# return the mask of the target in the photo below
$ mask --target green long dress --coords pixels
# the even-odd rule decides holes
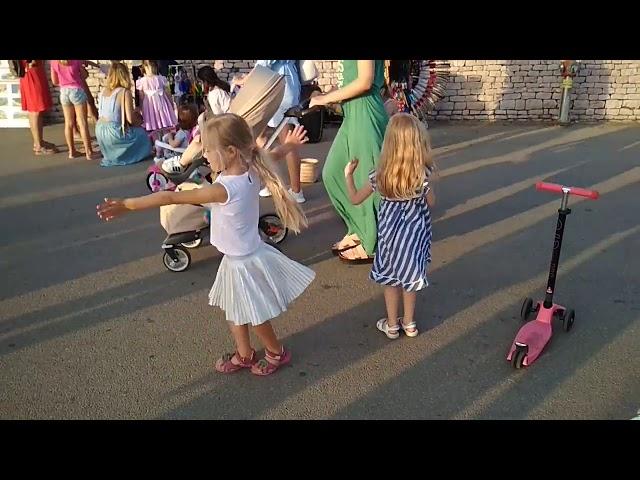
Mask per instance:
[[[346,101],[342,104],[344,120],[329,151],[322,174],[324,184],[333,205],[347,226],[347,234],[357,234],[369,257],[373,255],[376,247],[377,233],[376,215],[380,199],[378,194],[374,194],[359,206],[352,205],[349,199],[344,174],[345,167],[354,157],[360,161],[354,175],[356,187],[360,188],[368,182],[368,175],[377,165],[385,131],[388,121],[388,117],[379,91],[384,84],[384,60],[374,60],[375,68],[373,84],[369,92]],[[347,85],[358,77],[357,60],[342,60],[338,69],[338,87]]]

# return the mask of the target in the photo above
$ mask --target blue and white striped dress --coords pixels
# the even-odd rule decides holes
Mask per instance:
[[[428,286],[427,271],[428,264],[431,260],[430,250],[432,237],[430,212],[426,200],[426,194],[430,190],[426,179],[421,191],[416,193],[415,197],[404,200],[398,200],[382,197],[378,213],[377,248],[370,277],[376,283],[387,286],[401,287],[407,291],[418,291]],[[374,191],[377,191],[376,176],[376,171],[369,173],[369,180]]]

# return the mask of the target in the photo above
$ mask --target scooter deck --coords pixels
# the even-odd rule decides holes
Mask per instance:
[[[565,307],[555,304],[550,308],[544,308],[542,302],[538,302],[538,314],[535,319],[528,322],[519,330],[512,344],[506,360],[511,361],[513,355],[517,348],[518,344],[526,346],[527,350],[526,356],[523,362],[523,366],[529,366],[539,357],[552,335],[552,321],[555,313],[564,311]]]

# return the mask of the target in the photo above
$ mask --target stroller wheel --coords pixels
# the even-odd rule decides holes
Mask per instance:
[[[163,256],[163,263],[167,269],[173,272],[182,272],[188,269],[190,265],[191,261],[191,257],[189,253],[185,248],[181,247],[174,247],[174,251],[177,258],[175,261],[168,252],[165,252]]]
[[[189,249],[194,249],[200,246],[202,242],[202,238],[199,238],[191,242],[182,243],[181,245]]]
[[[154,192],[161,191],[166,189],[169,182],[167,178],[163,174],[156,172],[150,172],[147,176],[147,186],[150,191]]]
[[[275,244],[279,244],[286,238],[288,231],[284,226],[281,220],[277,215],[271,214],[260,216],[259,223],[259,229],[263,237]]]

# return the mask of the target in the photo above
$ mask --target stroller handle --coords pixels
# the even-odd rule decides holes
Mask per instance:
[[[565,193],[565,192],[572,195],[576,195],[595,200],[599,198],[599,192],[594,190],[590,190],[582,188],[576,187],[568,187],[557,184],[544,182],[536,182],[536,189],[540,191],[545,191],[555,193]]]
[[[313,107],[309,108],[310,98],[297,105],[290,108],[285,112],[284,117],[294,117],[299,119],[311,113],[320,111],[324,107],[317,105]]]

